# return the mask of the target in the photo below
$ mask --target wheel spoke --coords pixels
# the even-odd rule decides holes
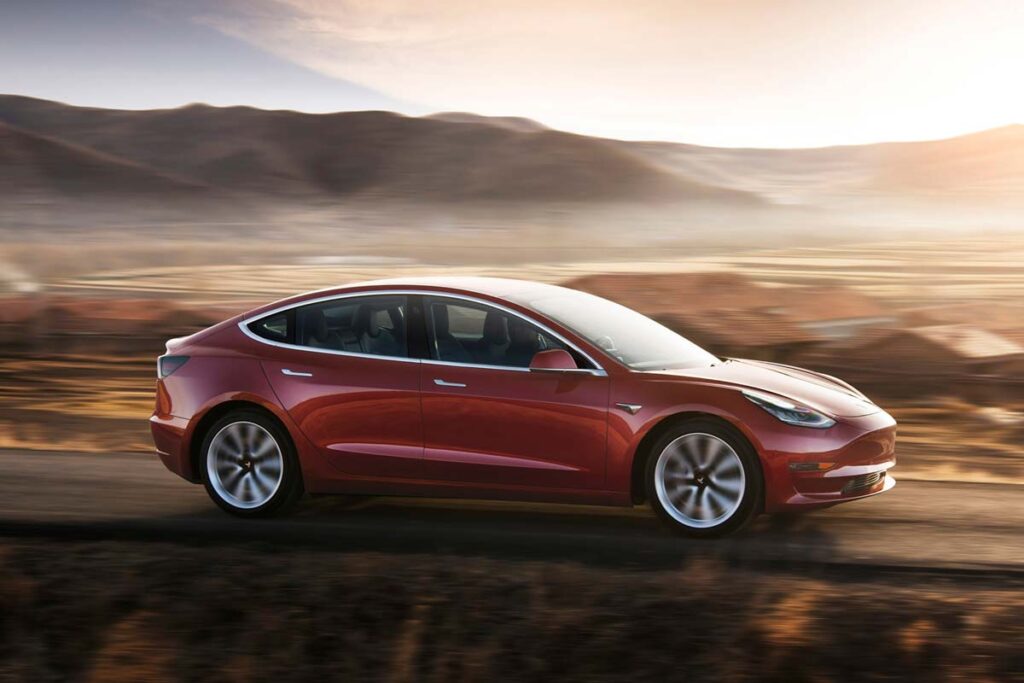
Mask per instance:
[[[275,441],[267,435],[261,439],[260,444],[252,451],[252,458],[257,461],[261,460],[266,457],[271,455],[278,449]]]
[[[222,485],[233,494],[237,495],[241,481],[244,477],[244,469],[238,468],[233,472],[229,473],[228,476],[221,479]]]
[[[684,460],[691,470],[695,470],[701,468],[700,459],[700,453],[694,440],[688,440],[684,442],[683,448]]]
[[[281,468],[281,462],[279,454],[277,457],[272,457],[268,456],[259,462],[257,464],[260,471],[267,471],[275,476],[279,475]]]
[[[702,448],[699,453],[699,466],[702,470],[706,470],[714,464],[716,456],[720,449],[722,442],[718,440],[707,436],[702,436],[701,441]]]
[[[720,492],[727,494],[731,497],[735,498],[742,492],[743,488],[742,480],[735,478],[726,478],[722,479],[716,479],[711,482],[711,487]]]
[[[681,488],[676,496],[672,499],[677,508],[684,509],[692,508],[696,489],[692,486],[686,486]]]
[[[721,514],[727,510],[732,501],[728,498],[720,493],[716,492],[713,488],[709,487],[705,489],[705,496],[716,516]]]
[[[673,472],[666,472],[665,477],[666,483],[670,483],[676,485],[686,481],[689,477],[687,474],[679,471]]]
[[[236,452],[240,454],[244,446],[241,433],[241,425],[237,423],[229,425],[226,429],[226,438],[222,443],[228,444]],[[227,442],[229,438],[231,442]]]
[[[726,457],[722,457],[717,459],[713,462],[709,473],[717,477],[723,477],[734,478],[739,476],[741,469],[740,461],[731,453]]]
[[[696,492],[693,496],[693,500],[689,508],[686,512],[688,512],[691,518],[699,520],[705,518],[703,514],[703,506],[705,506],[705,502],[703,502],[703,488],[697,488]]]
[[[242,458],[242,454],[241,450],[224,441],[220,446],[218,456],[219,454],[224,461],[234,463],[240,463]]]
[[[233,459],[224,458],[218,461],[216,466],[218,474],[220,475],[222,480],[226,477],[237,472],[240,472],[244,469]]]
[[[257,475],[254,469],[248,476],[252,490],[255,496],[262,497],[266,495],[270,491],[272,487],[265,484],[263,480]]]
[[[262,490],[269,493],[271,491],[275,488],[277,484],[278,476],[270,474],[265,470],[255,469],[253,475],[259,484]]]

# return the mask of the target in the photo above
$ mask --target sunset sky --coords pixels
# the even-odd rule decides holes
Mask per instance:
[[[728,146],[789,147],[944,137],[1024,121],[1024,3],[1019,0],[712,0],[693,2],[583,0],[498,2],[486,0],[220,0],[4,0],[0,5],[0,91],[56,99],[78,104],[132,108],[167,107],[197,101],[313,111],[382,108],[417,114],[446,110],[532,117],[554,127],[590,134],[636,139],[659,139]]]

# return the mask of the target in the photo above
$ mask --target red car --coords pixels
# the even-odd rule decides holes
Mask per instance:
[[[156,408],[150,420],[157,452],[169,469],[192,483],[202,483],[219,507],[245,517],[279,512],[306,492],[516,499],[626,506],[646,501],[675,529],[699,537],[731,532],[759,513],[812,508],[866,497],[892,488],[896,421],[850,385],[827,375],[769,362],[718,358],[645,316],[612,302],[574,290],[524,281],[482,278],[423,278],[371,282],[301,295],[259,308],[167,345],[167,355],[159,357]]]

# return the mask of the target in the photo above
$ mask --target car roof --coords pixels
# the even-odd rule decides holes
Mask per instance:
[[[349,283],[345,285],[302,293],[264,305],[243,314],[243,319],[250,319],[266,312],[316,299],[327,298],[352,292],[379,290],[442,290],[508,301],[511,297],[524,301],[576,290],[533,281],[504,278],[460,276],[420,276],[382,279]]]
[[[532,294],[541,294],[547,291],[553,293],[566,288],[534,281],[505,278],[470,276],[423,276],[419,277],[390,278],[349,284],[343,289],[370,287],[444,289],[463,292],[468,292],[498,298],[505,298],[511,296],[528,296]]]

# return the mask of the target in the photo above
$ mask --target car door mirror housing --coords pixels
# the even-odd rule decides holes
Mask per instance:
[[[537,352],[532,359],[529,368],[532,371],[574,371],[579,369],[571,354],[563,349],[550,349]]]

